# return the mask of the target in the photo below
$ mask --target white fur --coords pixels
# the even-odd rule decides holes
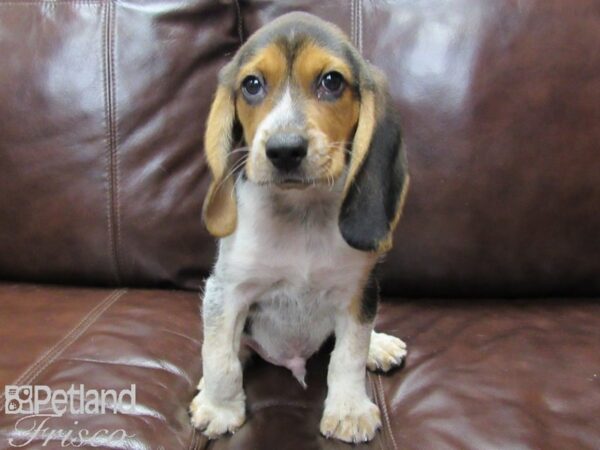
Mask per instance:
[[[260,142],[264,141],[273,133],[279,129],[288,127],[294,120],[297,109],[294,107],[290,87],[286,86],[285,90],[279,101],[261,122],[255,134],[253,141],[253,147],[260,147]]]
[[[372,331],[367,364],[368,369],[372,371],[380,370],[386,372],[397,366],[401,365],[407,353],[407,347],[405,343],[397,337],[381,333],[377,333]]]
[[[255,160],[264,159],[264,149],[266,142],[270,136],[279,130],[284,128],[288,128],[293,124],[296,112],[293,103],[290,87],[286,86],[284,92],[276,105],[266,116],[261,122],[256,131],[250,150],[250,158]],[[259,164],[255,161],[255,165]]]
[[[375,261],[373,256],[350,248],[341,236],[337,225],[338,191],[331,192],[323,187],[308,188],[308,191],[289,190],[273,194],[272,188],[239,181],[238,186],[238,225],[235,233],[221,241],[219,256],[212,278],[229,285],[253,285],[255,296],[250,302],[259,304],[258,311],[252,322],[253,337],[275,360],[293,356],[294,351],[305,357],[311,356],[334,330],[334,318],[337,313],[345,310],[360,287],[360,281]],[[277,212],[276,202],[289,210]],[[293,341],[299,341],[301,348],[296,348]]]
[[[259,180],[263,180],[269,178],[271,171],[271,165],[267,160],[265,152],[266,141],[274,134],[283,129],[291,130],[298,128],[297,119],[298,109],[294,107],[294,103],[289,85],[284,88],[283,93],[274,107],[261,122],[257,129],[249,150],[248,174],[250,179]]]
[[[328,393],[321,428],[322,434],[351,442],[370,440],[380,425],[379,410],[368,398],[365,388],[365,368],[368,361],[386,357],[378,347],[370,357],[369,346],[372,330],[372,323],[362,323],[351,313],[350,303],[362,293],[364,277],[376,262],[376,255],[352,249],[343,239],[338,227],[338,216],[344,179],[339,179],[332,189],[322,186],[309,187],[303,190],[282,190],[269,186],[261,186],[241,179],[237,181],[238,224],[234,233],[220,241],[218,258],[212,275],[207,281],[203,307],[205,334],[203,349],[204,378],[202,390],[194,400],[191,409],[193,423],[211,437],[237,429],[244,420],[241,364],[238,357],[243,326],[250,313],[252,338],[262,349],[269,360],[291,368],[300,359],[306,359],[316,352],[328,336],[335,332],[336,344],[331,359],[328,377]]]

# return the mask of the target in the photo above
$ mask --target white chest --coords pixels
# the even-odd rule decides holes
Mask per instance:
[[[350,247],[342,238],[337,225],[337,194],[312,197],[305,191],[285,193],[283,198],[270,195],[268,189],[246,183],[238,194],[238,223],[235,233],[221,241],[215,273],[220,279],[237,286],[244,286],[243,292],[253,292],[246,301],[253,305],[250,316],[252,336],[273,360],[284,361],[296,356],[306,358],[316,351],[333,330],[336,311],[349,305],[364,276],[374,264],[373,256]]]
[[[269,195],[268,189],[248,183],[238,193],[238,224],[234,234],[222,240],[216,270],[234,282],[245,282],[281,290],[282,285],[299,292],[310,291],[320,292],[346,288],[351,285],[369,269],[373,261],[372,256],[351,248],[343,239],[339,231],[337,221],[337,194],[324,195],[319,193],[315,199],[304,191],[286,193],[284,199]]]

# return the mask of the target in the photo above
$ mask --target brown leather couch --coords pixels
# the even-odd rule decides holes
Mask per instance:
[[[405,367],[389,375],[369,374],[370,392],[382,410],[383,428],[374,441],[357,449],[600,449],[600,69],[600,6],[597,0],[368,0],[235,1],[231,0],[0,0],[0,279],[0,380],[2,385],[45,385],[58,390],[81,384],[90,389],[136,387],[136,409],[131,414],[66,414],[47,421],[46,430],[90,431],[82,447],[137,449],[343,449],[349,446],[319,437],[318,425],[325,393],[326,350],[310,361],[306,392],[285,370],[256,361],[245,372],[249,420],[237,434],[210,443],[190,426],[187,409],[201,374],[201,321],[198,291],[214,257],[214,242],[201,225],[200,212],[208,175],[202,152],[203,123],[215,86],[216,72],[252,31],[287,10],[303,9],[335,22],[345,29],[367,58],[387,72],[393,97],[401,113],[413,182],[395,244],[382,270],[383,298],[377,328],[403,338],[410,348]],[[48,436],[3,410],[0,416],[0,448],[61,448],[61,435]],[[129,437],[103,433],[123,429]]]

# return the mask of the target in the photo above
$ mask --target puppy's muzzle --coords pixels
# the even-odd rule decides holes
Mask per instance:
[[[266,143],[266,155],[270,162],[280,171],[286,173],[290,172],[298,168],[307,154],[308,144],[308,140],[300,134],[294,133],[278,133],[271,136]]]

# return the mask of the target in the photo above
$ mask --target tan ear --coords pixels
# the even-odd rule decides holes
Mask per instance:
[[[214,237],[224,237],[234,232],[237,222],[237,209],[234,188],[234,178],[228,174],[230,154],[233,144],[233,131],[235,116],[235,109],[233,95],[227,86],[219,86],[212,104],[207,121],[204,144],[206,157],[212,176],[212,181],[204,201],[203,210],[203,219],[208,230]]]
[[[347,177],[344,188],[344,198],[347,195],[350,187],[355,180],[358,171],[362,165],[369,149],[375,126],[375,97],[374,92],[370,90],[362,93],[361,103],[360,107],[359,118],[352,145],[352,153]]]
[[[406,165],[406,158],[402,144],[401,133],[393,107],[386,94],[383,80],[378,80],[378,88],[361,91],[361,107],[357,127],[353,141],[351,156],[339,220],[341,234],[349,245],[359,250],[374,252],[385,252],[391,248],[393,232],[398,222],[402,209],[409,181]]]

